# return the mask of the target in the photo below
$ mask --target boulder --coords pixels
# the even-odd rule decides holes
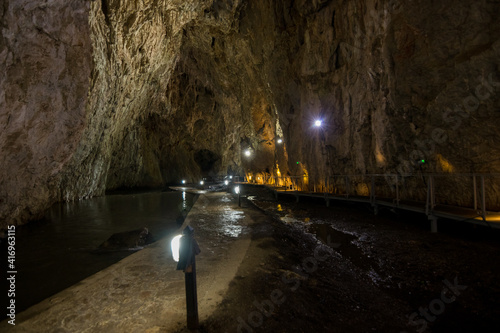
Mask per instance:
[[[135,249],[140,248],[144,246],[152,243],[155,241],[154,238],[147,228],[140,229],[124,232],[119,233],[115,233],[99,246],[99,250],[112,250]]]

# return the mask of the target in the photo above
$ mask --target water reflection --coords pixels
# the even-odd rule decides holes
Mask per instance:
[[[244,216],[243,212],[241,211],[234,210],[228,207],[224,207],[224,212],[221,219],[220,228],[221,232],[225,235],[231,237],[237,237],[241,234],[243,230],[243,226],[238,223]]]

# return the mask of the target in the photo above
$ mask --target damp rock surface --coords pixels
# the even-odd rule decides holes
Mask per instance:
[[[117,250],[138,249],[143,247],[154,242],[155,241],[153,235],[149,232],[147,228],[144,228],[136,230],[112,234],[106,241],[99,245],[99,250]]]
[[[241,263],[237,274],[225,296],[225,300],[203,324],[203,332],[237,331],[272,332],[414,332],[418,331],[443,332],[494,331],[499,324],[498,301],[496,297],[500,285],[496,278],[500,272],[500,266],[490,261],[500,250],[497,233],[467,225],[458,226],[441,223],[442,233],[431,234],[425,217],[413,214],[396,215],[383,210],[377,217],[364,205],[337,204],[325,208],[323,201],[295,203],[293,199],[275,202],[273,195],[266,190],[246,186],[245,191],[255,197],[253,201],[245,201],[243,205],[253,205],[273,218],[273,222],[264,226],[254,226],[253,239],[271,235],[273,239],[257,246],[267,250],[269,255],[263,259],[250,255]],[[285,222],[279,218],[285,215],[290,216]]]
[[[455,1],[343,0],[315,1],[141,0],[61,1],[9,0],[0,5],[0,220],[4,228],[8,222],[19,224],[39,217],[55,201],[79,200],[104,194],[106,190],[143,187],[158,187],[187,178],[194,182],[202,177],[230,173],[265,178],[278,175],[304,177],[317,186],[325,186],[326,178],[334,174],[398,173],[402,174],[500,172],[499,147],[500,72],[499,59],[500,4],[495,1]],[[472,205],[471,182],[450,175],[439,186],[449,204]],[[499,209],[498,178],[489,179],[486,195],[489,208]],[[406,183],[409,197],[425,200],[425,191],[411,180]],[[321,129],[310,126],[317,117],[325,121]],[[251,148],[252,158],[245,157],[241,151]],[[395,191],[390,181],[383,191]],[[425,158],[425,166],[415,162]]]

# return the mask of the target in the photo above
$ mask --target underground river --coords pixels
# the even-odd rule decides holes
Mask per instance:
[[[16,228],[16,309],[18,313],[54,294],[115,263],[140,249],[127,249],[111,251],[98,251],[99,245],[108,239],[112,234],[129,231],[146,227],[156,240],[167,236],[178,228],[192,206],[197,196],[184,192],[150,192],[144,193],[113,194],[78,202],[56,204],[49,209],[43,219]]]

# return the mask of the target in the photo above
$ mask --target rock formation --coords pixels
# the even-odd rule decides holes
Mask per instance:
[[[203,0],[69,0],[63,1],[5,0],[0,7],[0,219],[3,225],[23,222],[39,217],[53,202],[77,200],[103,194],[106,189],[144,186],[155,187],[184,178],[195,180],[204,175],[245,173],[266,178],[277,175],[306,176],[310,184],[325,187],[328,177],[337,174],[395,173],[417,175],[428,172],[459,173],[500,172],[499,120],[500,100],[500,3],[496,1],[366,0]],[[470,184],[455,177],[441,183],[440,189],[450,203],[470,205]],[[500,208],[500,179],[496,177],[496,186],[489,186],[488,203]],[[406,184],[409,196],[422,198],[418,177],[409,177]],[[325,127],[317,128],[311,126],[315,118],[323,118]],[[254,154],[248,159],[241,152],[249,147]],[[277,145],[276,138],[283,138],[285,144]]]
[[[136,250],[154,242],[155,240],[153,236],[147,228],[144,228],[135,230],[113,234],[105,241],[99,246],[98,251],[106,251],[129,250]]]

